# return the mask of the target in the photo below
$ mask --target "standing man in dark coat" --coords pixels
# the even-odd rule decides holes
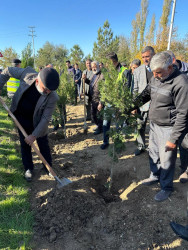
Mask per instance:
[[[75,63],[74,67],[75,69],[74,79],[75,85],[77,90],[75,94],[75,98],[77,99],[77,94],[79,97],[79,102],[81,99],[81,81],[82,73],[78,66],[78,63]]]
[[[91,64],[92,60],[91,59],[87,59],[86,62],[86,68],[83,72],[82,77],[82,89],[83,91],[85,86],[85,98],[86,115],[86,121],[91,121],[91,97],[89,91],[89,84],[85,82],[85,85],[84,87],[83,85],[85,74],[87,79],[91,80],[93,76],[93,72],[91,68]]]
[[[51,119],[58,97],[57,93],[55,91],[59,85],[59,75],[55,69],[51,68],[46,68],[42,69],[39,73],[35,72],[31,67],[24,68],[9,67],[4,70],[0,76],[0,90],[3,88],[4,84],[8,81],[10,77],[13,77],[20,80],[20,85],[18,89],[13,98],[10,110],[16,117],[28,135],[25,139],[23,135],[19,129],[19,132],[21,148],[22,160],[25,170],[25,177],[27,181],[31,181],[34,166],[32,159],[31,146],[35,140],[37,142],[41,153],[50,165],[52,166],[52,160],[50,150],[48,143],[47,133],[48,129],[48,125]]]

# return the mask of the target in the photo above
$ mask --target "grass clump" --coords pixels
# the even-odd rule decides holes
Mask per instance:
[[[7,115],[7,112],[1,106],[0,113],[0,249],[29,249],[29,242],[32,236],[33,215],[30,206],[28,192],[28,185],[23,177],[23,171],[21,158],[19,152],[17,152],[15,147],[16,143],[15,140],[14,127],[13,123]]]

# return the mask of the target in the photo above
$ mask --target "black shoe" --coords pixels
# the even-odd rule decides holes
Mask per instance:
[[[134,156],[137,156],[144,152],[146,150],[142,149],[136,149],[134,154],[136,155]]]
[[[86,118],[86,121],[91,121],[91,118]]]
[[[160,190],[155,196],[155,198],[154,196],[155,201],[161,202],[167,199],[169,199],[167,198],[171,195],[172,191],[166,190]]]
[[[102,130],[98,128],[93,134],[96,135],[101,134],[103,131]]]
[[[170,225],[173,231],[181,238],[188,241],[188,228],[187,226],[185,227],[181,225],[174,222],[170,222]]]
[[[104,149],[108,148],[109,144],[104,144],[104,143],[99,147],[103,150],[106,150]]]
[[[57,131],[59,127],[59,125],[57,125],[53,127],[53,131]]]

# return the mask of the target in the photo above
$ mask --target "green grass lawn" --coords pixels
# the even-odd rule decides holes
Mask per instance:
[[[31,239],[32,235],[33,216],[30,208],[28,188],[29,187],[23,177],[23,168],[20,153],[16,151],[15,144],[15,134],[12,133],[14,127],[13,123],[10,118],[7,117],[7,113],[4,109],[0,103],[0,249],[31,249],[29,246],[29,240]]]

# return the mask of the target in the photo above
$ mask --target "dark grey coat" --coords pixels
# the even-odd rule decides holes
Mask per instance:
[[[136,99],[140,102],[145,103],[151,99],[151,102],[149,112],[149,119],[154,123],[160,126],[168,126],[173,127],[171,135],[169,141],[175,144],[179,138],[186,128],[188,120],[188,78],[186,74],[182,74],[175,66],[174,72],[166,80],[162,81],[152,77],[150,82],[143,91]]]

